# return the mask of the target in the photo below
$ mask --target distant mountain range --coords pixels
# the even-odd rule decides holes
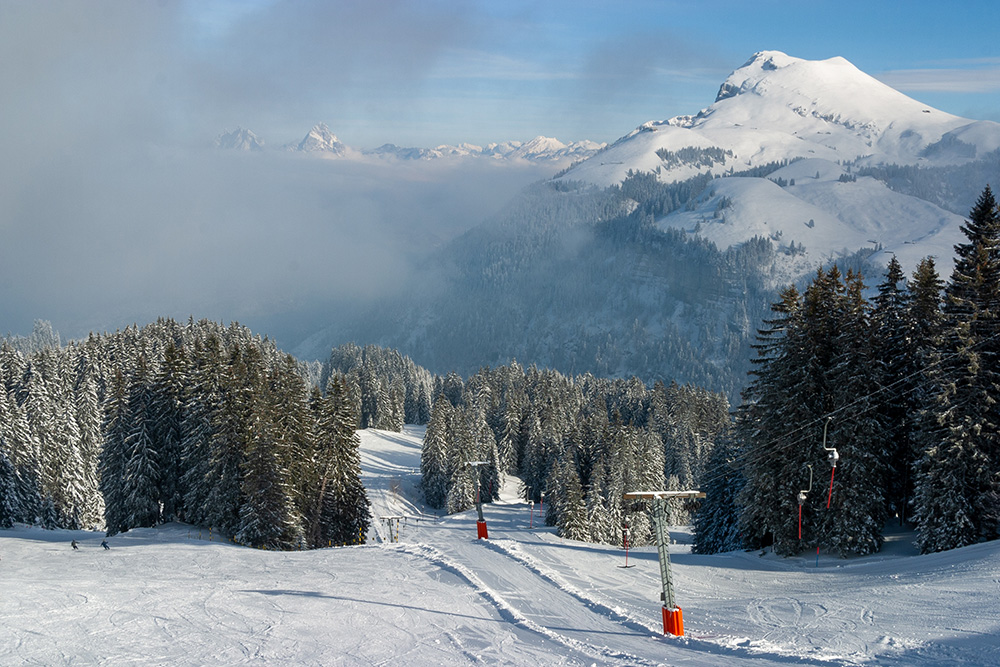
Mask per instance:
[[[446,244],[428,264],[426,280],[416,280],[412,293],[321,329],[294,350],[299,357],[323,358],[331,345],[347,341],[370,342],[396,348],[432,371],[472,373],[480,366],[516,360],[564,370],[692,383],[727,392],[734,401],[745,382],[754,334],[783,285],[808,279],[818,266],[834,262],[863,271],[868,285],[878,285],[891,252],[911,271],[922,257],[934,255],[943,279],[949,276],[954,244],[962,240],[960,225],[986,183],[1000,184],[1000,124],[957,117],[917,102],[862,72],[842,58],[808,62],[776,51],[759,52],[724,80],[714,103],[696,114],[647,123],[547,181],[530,188],[493,219]],[[487,154],[488,149],[452,147],[460,154]],[[378,148],[397,157],[419,149]],[[553,154],[552,145],[540,140],[538,154]]]
[[[569,162],[589,158],[607,145],[586,140],[566,144],[554,138],[539,136],[527,142],[509,141],[482,146],[466,143],[455,145],[442,145],[432,148],[402,147],[388,143],[373,149],[359,149],[351,147],[341,142],[325,123],[319,123],[311,129],[299,143],[286,145],[284,149],[333,158],[356,158],[370,157],[406,160],[428,160],[459,157],[477,157],[501,160],[525,160],[539,162]],[[263,150],[263,143],[252,131],[241,128],[223,133],[216,140],[216,146],[226,150],[257,151]]]

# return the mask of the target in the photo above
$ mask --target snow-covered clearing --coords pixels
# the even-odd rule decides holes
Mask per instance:
[[[503,502],[484,507],[491,539],[476,540],[475,511],[443,518],[423,506],[418,490],[421,429],[409,427],[402,434],[362,431],[363,469],[375,516],[406,515],[396,544],[383,524],[369,545],[307,552],[269,552],[240,547],[179,523],[112,537],[110,552],[100,548],[101,534],[20,527],[0,532],[0,664],[316,664],[328,665],[547,664],[586,665],[874,664],[893,665],[996,664],[1000,643],[1000,543],[989,543],[929,556],[916,556],[906,534],[893,535],[880,555],[850,560],[811,556],[783,559],[751,552],[699,557],[690,553],[686,529],[675,530],[672,560],[678,604],[684,609],[686,637],[663,637],[659,608],[659,574],[653,547],[630,551],[628,570],[621,549],[561,540],[535,516],[531,529],[528,506],[516,499],[516,482],[508,485]]]

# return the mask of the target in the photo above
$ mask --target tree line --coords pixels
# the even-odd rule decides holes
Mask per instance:
[[[708,496],[695,521],[696,550],[703,553],[767,546],[786,556],[816,547],[845,556],[875,553],[882,547],[884,526],[891,519],[915,524],[918,548],[927,553],[1000,538],[1000,265],[1000,212],[989,186],[981,194],[962,228],[966,241],[956,246],[954,268],[948,281],[941,280],[932,257],[922,260],[909,281],[893,257],[873,299],[867,299],[861,274],[821,268],[802,293],[792,286],[784,291],[757,336],[755,367],[731,436],[719,441],[704,484]],[[834,469],[829,449],[838,451]]]
[[[215,528],[241,544],[278,549],[307,548],[363,542],[369,523],[368,501],[360,479],[359,441],[355,431],[361,403],[361,389],[344,374],[329,373],[323,391],[307,381],[308,369],[265,339],[234,323],[228,327],[208,321],[180,323],[165,318],[154,323],[61,345],[21,345],[26,355],[5,340],[0,346],[0,527],[19,522],[54,528],[104,528],[109,535],[174,520]]]
[[[547,524],[556,526],[561,536],[584,541],[620,543],[622,525],[629,524],[635,544],[648,543],[652,537],[649,510],[644,504],[623,502],[623,493],[638,490],[685,489],[697,486],[717,435],[729,428],[728,400],[722,395],[692,386],[656,383],[651,389],[637,379],[600,379],[588,374],[571,378],[556,371],[512,364],[480,371],[464,382],[455,373],[445,377],[432,409],[421,457],[422,486],[429,505],[455,513],[473,506],[477,485],[483,503],[497,499],[505,474],[520,476],[523,496],[543,505]],[[675,521],[686,521],[685,511],[679,508]]]

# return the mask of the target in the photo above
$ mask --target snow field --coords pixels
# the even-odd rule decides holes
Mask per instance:
[[[916,556],[906,532],[891,533],[882,554],[845,560],[807,552],[797,559],[738,552],[713,556],[691,555],[687,529],[674,529],[671,556],[678,603],[684,610],[686,637],[662,636],[656,551],[651,546],[630,550],[627,570],[621,548],[561,540],[535,516],[530,530],[528,507],[517,499],[517,481],[509,479],[501,502],[484,506],[491,540],[476,540],[475,510],[445,518],[423,506],[417,489],[422,428],[407,427],[402,434],[362,431],[362,465],[375,516],[405,515],[398,543],[384,542],[374,533],[369,545],[304,552],[268,552],[207,539],[207,532],[179,524],[136,530],[110,538],[111,552],[100,549],[101,534],[20,527],[0,532],[0,664],[359,665],[385,664],[428,665],[485,664],[532,665],[833,665],[993,665],[1000,645],[1000,544],[988,543],[928,556]],[[81,545],[76,553],[68,545],[74,537]]]

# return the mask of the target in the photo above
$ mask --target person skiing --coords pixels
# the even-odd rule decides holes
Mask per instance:
[[[72,545],[73,550],[78,550],[78,545],[75,539],[74,538],[71,542],[71,547]]]
[[[105,550],[109,550],[110,548],[105,538],[103,541],[102,539],[101,545]]]

